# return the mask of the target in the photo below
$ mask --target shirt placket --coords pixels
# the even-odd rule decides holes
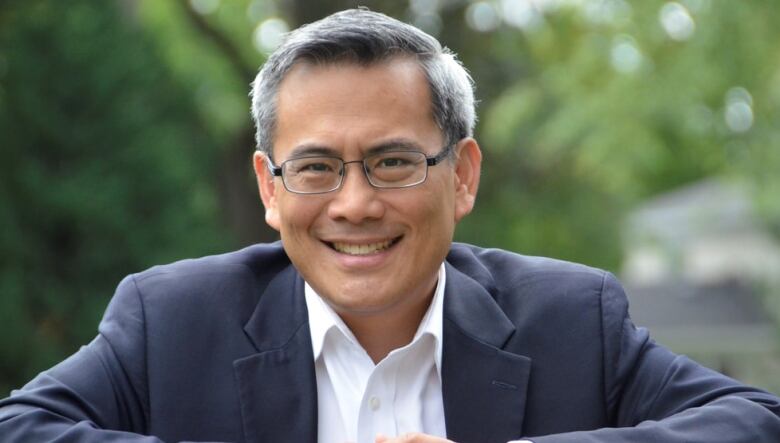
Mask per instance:
[[[397,355],[392,355],[383,360],[374,369],[368,380],[361,403],[360,413],[358,421],[358,443],[368,442],[373,443],[375,436],[379,434],[390,436],[395,436],[397,432],[396,422],[394,414],[394,404],[397,384],[396,382],[399,359]]]

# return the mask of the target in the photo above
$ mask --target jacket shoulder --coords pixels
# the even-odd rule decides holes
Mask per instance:
[[[133,275],[137,283],[153,280],[192,278],[239,271],[246,272],[259,276],[266,274],[270,275],[288,266],[290,263],[279,241],[271,244],[256,244],[236,251],[215,255],[180,260],[169,264],[157,265]]]
[[[479,247],[460,243],[454,243],[447,258],[448,262],[459,271],[474,279],[491,292],[501,291],[531,285],[547,285],[554,287],[601,288],[606,278],[612,278],[611,274],[603,270],[584,265],[551,258],[524,255],[500,249]]]
[[[223,309],[232,306],[239,310],[250,309],[256,304],[264,289],[272,279],[284,270],[290,267],[290,262],[282,247],[280,242],[268,244],[256,244],[240,250],[223,254],[183,260],[168,264],[155,266],[127,277],[120,284],[112,304],[118,303],[118,300],[137,299],[143,304],[155,310],[146,310],[164,315],[173,312],[183,313],[183,309],[190,312],[201,312],[203,308],[219,306]]]

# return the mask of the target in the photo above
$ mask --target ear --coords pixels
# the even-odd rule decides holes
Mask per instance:
[[[261,199],[265,209],[265,219],[267,224],[277,231],[280,229],[280,224],[277,205],[276,186],[275,178],[267,166],[267,157],[264,153],[257,151],[253,156],[253,164]]]
[[[481,151],[479,146],[475,139],[469,137],[461,140],[456,148],[457,154],[455,169],[455,222],[459,222],[464,217],[471,212],[474,206],[480,179],[480,172],[482,157]]]

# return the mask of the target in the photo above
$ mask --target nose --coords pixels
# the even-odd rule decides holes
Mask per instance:
[[[353,224],[359,224],[369,220],[380,219],[384,214],[384,205],[378,197],[377,193],[379,190],[371,186],[364,172],[362,162],[345,162],[345,170],[341,188],[334,192],[334,196],[328,207],[328,214],[331,219],[338,220],[345,220]],[[349,164],[353,166],[351,171],[347,171]]]

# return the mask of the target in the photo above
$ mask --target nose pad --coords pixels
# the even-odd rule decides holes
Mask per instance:
[[[336,191],[335,195],[328,208],[328,215],[334,219],[344,219],[356,224],[369,219],[381,218],[384,213],[384,206],[377,197],[378,189],[371,185],[365,172],[362,161],[351,161],[344,163],[342,183],[340,189]],[[354,170],[347,174],[346,168],[349,163],[358,163],[359,172]]]
[[[368,180],[368,176],[364,164],[362,160],[355,160],[353,161],[343,162],[341,173],[342,177],[342,188],[344,183],[347,178],[346,174],[347,170],[347,165],[356,163],[360,166],[359,170],[365,178],[368,185],[371,185]]]
[[[342,182],[341,186],[337,192],[341,193],[348,183],[351,175],[353,180],[357,180],[367,187],[371,189],[372,191],[376,189],[370,182],[368,178],[368,174],[366,170],[362,160],[353,160],[355,161],[344,162],[343,164],[341,173],[342,177]],[[350,164],[357,164],[358,171],[353,171],[353,174],[347,174],[347,166]]]

